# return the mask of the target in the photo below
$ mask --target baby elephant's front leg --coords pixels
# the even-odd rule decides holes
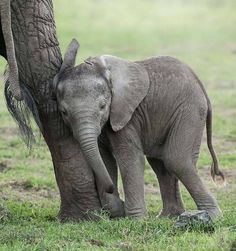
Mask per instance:
[[[102,208],[106,210],[110,213],[110,217],[113,218],[117,218],[124,217],[125,215],[124,208],[124,204],[122,200],[120,198],[118,190],[118,169],[115,158],[112,155],[107,147],[106,147],[100,142],[99,146],[100,146],[99,150],[111,178],[113,182],[115,187],[115,191],[111,194],[106,193],[101,183],[97,179],[97,185],[100,199],[102,206]]]
[[[124,188],[125,198],[125,212],[126,216],[136,218],[141,218],[145,217],[147,213],[145,204],[144,193],[144,153],[136,148],[128,146],[123,146],[115,149],[115,156],[119,166]]]

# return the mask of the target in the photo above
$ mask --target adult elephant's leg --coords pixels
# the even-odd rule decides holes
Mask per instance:
[[[60,213],[59,216],[62,221],[66,221],[70,220],[77,221],[86,219],[96,219],[97,217],[94,211],[101,210],[100,202],[96,188],[93,172],[85,160],[76,140],[72,136],[69,130],[65,128],[61,121],[57,118],[52,116],[52,113],[51,116],[41,116],[44,129],[44,137],[49,147],[52,157],[57,183],[60,191],[61,201]]]
[[[72,137],[72,133],[66,128],[61,119],[60,113],[57,110],[57,106],[56,102],[52,100],[51,87],[54,77],[60,69],[62,60],[59,45],[57,39],[53,14],[53,7],[52,0],[47,0],[43,1],[39,0],[11,0],[12,14],[12,28],[16,50],[17,62],[19,69],[21,85],[28,86],[37,103],[40,113],[43,129],[43,134],[51,153],[56,177],[60,192],[61,198],[61,202],[60,217],[63,221],[68,220],[78,220],[91,218],[94,215],[87,213],[101,208],[99,198],[97,192],[93,173],[86,163],[75,139]]]
[[[163,162],[161,160],[152,158],[147,158],[148,161],[152,168],[156,174],[159,183],[162,201],[163,203],[163,208],[160,213],[159,216],[161,217],[170,216],[177,216],[184,212],[184,208],[179,188],[179,183],[177,178],[172,174],[167,171],[165,167]]]
[[[103,209],[109,211],[111,218],[123,217],[125,216],[124,209],[124,202],[120,199],[118,189],[118,169],[117,164],[115,159],[107,147],[100,143],[99,146],[99,150],[103,160],[115,187],[115,191],[111,194],[106,193],[99,182],[98,179],[96,180],[97,184],[97,190],[98,190],[101,203]]]

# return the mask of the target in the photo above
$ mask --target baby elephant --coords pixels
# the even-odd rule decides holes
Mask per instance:
[[[211,105],[203,86],[198,78],[189,67],[178,60],[167,56],[155,57],[142,61],[132,62],[113,56],[105,55],[87,59],[84,63],[74,67],[77,50],[80,44],[73,39],[65,55],[64,61],[60,71],[54,80],[53,87],[58,103],[59,109],[65,122],[71,129],[81,148],[86,159],[93,170],[98,182],[98,186],[103,192],[102,205],[106,204],[111,196],[118,196],[116,175],[112,175],[119,166],[123,184],[125,196],[124,209],[126,216],[137,217],[144,217],[146,213],[144,197],[144,172],[145,156],[155,172],[159,182],[163,205],[161,216],[175,216],[183,213],[184,209],[180,194],[178,180],[182,182],[187,189],[197,205],[197,209],[208,213],[211,219],[221,215],[217,202],[203,184],[196,170],[196,164],[199,154],[199,150],[205,124],[207,131],[207,144],[213,160],[212,177],[219,175],[224,178],[218,167],[217,157],[212,146],[212,116]]]

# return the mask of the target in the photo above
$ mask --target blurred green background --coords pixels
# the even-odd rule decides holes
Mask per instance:
[[[142,221],[132,221],[127,219],[116,221],[109,221],[106,216],[101,216],[102,220],[98,223],[87,222],[78,224],[69,224],[61,225],[56,218],[59,206],[59,198],[49,152],[42,138],[38,140],[30,154],[17,135],[17,128],[6,109],[3,96],[3,85],[1,85],[0,114],[0,250],[185,250],[229,250],[236,237],[236,32],[235,28],[236,20],[236,0],[230,0],[112,0],[54,0],[54,7],[58,36],[63,54],[72,38],[77,38],[81,46],[77,60],[78,64],[91,55],[111,54],[131,60],[137,60],[156,55],[169,55],[180,59],[192,67],[204,84],[210,97],[213,107],[213,132],[214,146],[218,153],[220,164],[226,175],[227,181],[227,187],[216,187],[211,180],[209,170],[211,159],[205,143],[205,135],[198,164],[200,174],[204,181],[217,198],[224,214],[224,218],[217,222],[213,233],[205,233],[200,229],[182,232],[175,229],[173,220],[160,220],[155,217],[162,206],[157,181],[148,165],[145,170],[146,198],[150,218]],[[185,204],[187,209],[194,209],[195,205],[185,189],[181,187]],[[0,63],[0,69],[2,74],[6,63],[2,57]]]
[[[122,0],[116,1],[112,0],[78,1],[71,2],[72,8],[68,8],[68,3],[61,0],[54,3],[59,39],[61,43],[63,51],[73,37],[77,38],[80,42],[81,48],[79,59],[94,55],[107,54],[113,54],[130,59],[138,59],[156,55],[171,55],[179,58],[190,64],[207,84],[208,86],[221,87],[232,87],[235,79],[235,56],[236,50],[235,45],[236,1],[223,0],[201,0],[197,1],[189,0],[176,0],[162,1],[148,0],[144,1],[136,0]]]

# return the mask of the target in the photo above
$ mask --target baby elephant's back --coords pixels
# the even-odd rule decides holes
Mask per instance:
[[[205,95],[202,89],[201,84],[199,80],[195,74],[187,65],[176,59],[171,57],[165,56],[161,56],[159,57],[153,57],[149,59],[142,61],[138,61],[137,63],[142,65],[147,71],[149,76],[150,82],[150,87],[147,96],[144,100],[144,103],[153,111],[152,107],[156,110],[159,106],[160,109],[164,108],[166,112],[175,109],[183,104],[186,104],[196,106],[200,106],[207,109],[207,103]]]
[[[188,117],[191,121],[187,122],[194,125],[199,122],[202,126],[205,122],[208,106],[206,98],[202,87],[200,81],[190,68],[185,64],[176,59],[165,56],[155,57],[142,61],[136,62],[141,65],[147,70],[150,81],[150,85],[148,93],[140,106],[140,109],[136,112],[145,111],[145,115],[146,119],[143,125],[143,131],[146,131],[145,137],[152,135],[154,141],[161,138],[166,135],[174,122],[181,114],[192,114]],[[149,145],[154,142],[145,143]]]

